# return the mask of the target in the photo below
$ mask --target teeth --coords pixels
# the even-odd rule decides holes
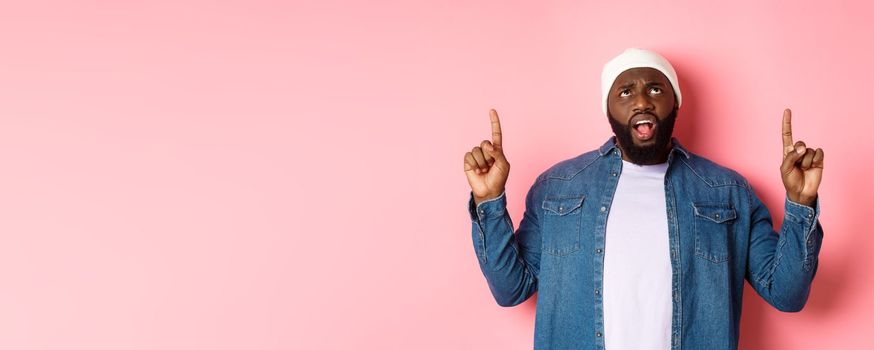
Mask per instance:
[[[652,122],[647,120],[642,120],[637,122],[636,121],[635,126],[645,123],[652,124]]]

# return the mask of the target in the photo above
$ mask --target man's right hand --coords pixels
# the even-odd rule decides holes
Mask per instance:
[[[490,109],[490,115],[492,134],[492,141],[485,140],[464,155],[464,170],[473,193],[475,203],[478,204],[483,201],[497,197],[503,193],[509,175],[510,165],[503,152],[502,143],[502,136],[500,123],[496,110]]]

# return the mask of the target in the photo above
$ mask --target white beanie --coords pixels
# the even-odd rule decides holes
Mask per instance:
[[[601,76],[602,108],[605,115],[607,115],[608,108],[607,103],[609,92],[616,78],[624,71],[634,68],[647,67],[655,69],[659,71],[667,77],[671,84],[677,99],[677,106],[681,106],[681,94],[676,72],[670,63],[662,56],[652,51],[634,48],[628,48],[620,54],[612,59],[604,65]]]

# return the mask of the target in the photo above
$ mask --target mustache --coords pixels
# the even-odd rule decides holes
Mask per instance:
[[[675,108],[662,120],[657,118],[653,118],[659,125],[655,132],[655,144],[644,146],[638,146],[634,144],[634,140],[632,134],[633,130],[632,126],[624,124],[620,121],[612,117],[608,112],[608,121],[619,144],[624,147],[623,151],[625,151],[631,161],[638,164],[644,164],[651,163],[657,159],[665,150],[672,136],[675,122],[677,117],[677,109]],[[654,116],[649,110],[645,112],[637,113],[633,115],[644,114],[648,114]]]
[[[657,118],[658,117],[654,114],[649,112],[639,112],[634,114],[630,117],[632,118],[636,117],[636,116],[644,114],[645,115],[649,115]]]

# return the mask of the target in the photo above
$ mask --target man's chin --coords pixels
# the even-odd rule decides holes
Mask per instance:
[[[634,135],[634,131],[631,131],[622,137],[616,137],[624,142],[620,143],[630,143],[628,146],[633,147],[639,149],[645,149],[655,147],[657,143],[657,137],[654,135],[646,140],[642,140]]]
[[[652,164],[654,162],[663,160],[666,155],[669,151],[669,147],[674,124],[676,117],[676,108],[663,121],[654,126],[653,130],[654,134],[648,140],[641,140],[635,135],[635,131],[627,125],[622,124],[608,115],[608,120],[620,146],[623,148],[624,154],[627,158],[634,163],[641,164]]]
[[[654,137],[649,138],[651,139],[645,140],[641,140],[637,138],[632,135],[631,139],[633,144],[638,147],[641,148],[651,147],[655,146],[656,142],[656,138]]]

